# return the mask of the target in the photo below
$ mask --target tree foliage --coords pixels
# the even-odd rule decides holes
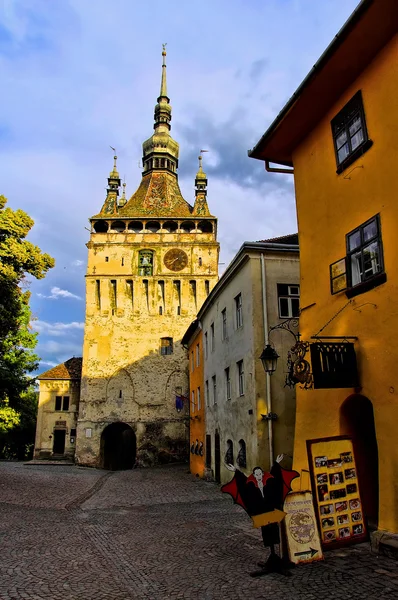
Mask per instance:
[[[30,328],[31,314],[29,304],[30,292],[24,288],[26,275],[31,275],[38,279],[43,278],[49,269],[54,266],[54,259],[46,253],[42,253],[39,247],[25,239],[35,222],[22,210],[13,210],[6,206],[7,200],[4,196],[0,196],[0,435],[9,434],[14,429],[22,426],[27,404],[32,407],[32,391],[28,391],[32,384],[29,374],[38,367],[38,357],[33,351],[37,343],[37,335]]]

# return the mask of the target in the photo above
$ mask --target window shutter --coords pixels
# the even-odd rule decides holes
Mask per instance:
[[[343,291],[347,289],[347,270],[346,259],[345,257],[335,262],[330,265],[330,278],[331,294],[333,295]]]

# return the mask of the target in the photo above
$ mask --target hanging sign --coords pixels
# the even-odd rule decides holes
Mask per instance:
[[[309,491],[302,492],[294,492],[287,495],[284,505],[284,510],[286,513],[285,523],[289,556],[290,561],[296,564],[305,563],[324,559],[320,541],[314,507],[312,493]]]
[[[335,547],[362,542],[367,539],[367,532],[363,513],[353,446],[351,438],[343,436],[307,441],[307,447],[318,522],[320,527],[322,546]]]

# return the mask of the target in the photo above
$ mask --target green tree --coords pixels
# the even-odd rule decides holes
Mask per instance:
[[[25,212],[19,209],[15,211],[6,206],[7,200],[4,196],[0,196],[0,439],[0,455],[5,437],[18,427],[24,431],[24,416],[26,412],[30,415],[32,404],[32,392],[28,391],[32,384],[32,378],[28,375],[38,367],[38,357],[33,351],[37,343],[37,335],[30,328],[31,315],[29,304],[30,292],[23,289],[27,274],[39,279],[43,278],[49,269],[54,266],[54,259],[46,253],[42,253],[39,247],[25,239],[35,222]]]

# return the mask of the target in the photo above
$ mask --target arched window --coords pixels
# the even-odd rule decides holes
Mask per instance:
[[[163,230],[165,230],[169,232],[170,233],[175,232],[178,228],[178,223],[174,221],[165,221],[163,225]]]
[[[239,449],[236,462],[239,467],[245,468],[247,464],[246,461],[246,445],[245,441],[243,439],[239,440]]]
[[[138,233],[142,231],[143,229],[143,223],[140,221],[133,221],[128,224],[128,229],[129,231],[133,231],[134,233]]]
[[[111,231],[121,232],[125,231],[126,226],[124,222],[120,221],[112,221],[111,224]]]
[[[139,252],[138,263],[138,275],[144,276],[153,275],[153,250],[142,250]]]
[[[154,233],[160,230],[160,223],[156,221],[148,221],[146,224],[145,228],[146,230],[151,232]]]
[[[225,455],[225,459],[224,459],[227,464],[234,464],[233,445],[233,443],[231,439],[227,440],[227,450]]]
[[[185,221],[183,222],[182,223],[180,229],[185,232],[190,232],[195,230],[195,223],[191,221]]]
[[[108,230],[108,223],[105,221],[97,221],[94,225],[94,231],[97,233],[106,233]]]
[[[209,221],[200,221],[198,225],[198,230],[199,230],[203,233],[212,233],[213,231],[213,227],[211,222]]]

